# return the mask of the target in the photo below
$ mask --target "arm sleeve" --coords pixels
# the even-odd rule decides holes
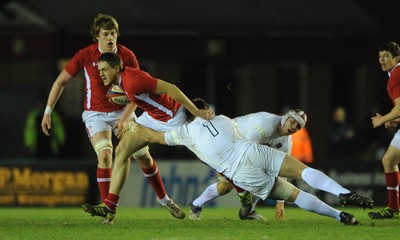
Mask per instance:
[[[178,140],[177,142],[176,131],[175,130],[169,131],[164,134],[165,139],[165,143],[166,142],[168,146],[173,146],[177,145]]]
[[[142,71],[137,71],[133,73],[131,74],[133,74],[132,78],[135,78],[135,81],[127,81],[127,84],[130,84],[135,85],[129,88],[134,90],[134,95],[139,95],[144,93],[153,94],[154,94],[155,91],[157,86],[157,79],[151,76],[146,72]]]
[[[77,52],[64,68],[68,74],[69,74],[73,77],[83,70],[83,62],[82,58],[83,52],[81,49],[79,52]]]
[[[169,131],[164,134],[165,139],[165,143],[166,141],[167,145],[172,146],[180,145],[187,146],[187,143],[190,142],[190,136],[188,133],[187,127],[185,125],[176,129]]]

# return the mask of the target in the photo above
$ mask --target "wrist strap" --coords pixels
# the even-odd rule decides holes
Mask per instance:
[[[44,113],[44,114],[51,115],[53,109],[49,106],[46,106]]]

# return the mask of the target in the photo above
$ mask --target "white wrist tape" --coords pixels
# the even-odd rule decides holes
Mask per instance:
[[[129,130],[133,132],[135,132],[135,128],[137,125],[138,124],[134,121],[131,121],[127,124],[129,124],[128,127]]]
[[[49,106],[46,106],[44,113],[44,114],[51,115],[53,109]]]

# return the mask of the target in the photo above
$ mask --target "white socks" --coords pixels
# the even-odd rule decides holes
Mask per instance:
[[[254,195],[252,196],[253,202],[252,200],[253,204],[251,211],[253,211],[255,208],[257,204],[257,203],[260,199],[260,197]]]
[[[328,216],[332,217],[339,221],[340,221],[340,213],[342,212],[331,207],[313,195],[302,191],[303,190],[299,190],[299,194],[297,198],[295,199],[294,204],[295,204],[301,208],[311,212],[313,212],[321,215]]]
[[[167,205],[170,200],[169,196],[167,195],[165,195],[165,197],[161,199],[158,200],[159,203],[163,206],[167,206]]]
[[[192,204],[197,207],[201,207],[208,202],[213,200],[219,197],[221,195],[218,193],[217,184],[218,183],[214,183],[212,184],[206,188],[200,196],[194,200]]]
[[[308,167],[308,168],[304,169],[301,175],[303,180],[312,187],[323,191],[328,192],[337,196],[342,193],[350,193],[349,189],[344,188],[332,179],[322,172],[312,168]]]

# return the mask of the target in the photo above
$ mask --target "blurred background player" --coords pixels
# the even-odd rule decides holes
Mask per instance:
[[[384,125],[387,128],[396,128],[400,122],[400,52],[400,48],[398,44],[394,42],[389,42],[382,45],[378,48],[379,54],[379,62],[383,71],[387,72],[389,76],[387,87],[389,96],[394,106],[390,112],[383,116],[378,113],[372,119],[372,123],[374,128]],[[400,203],[399,202],[399,188],[400,178],[398,165],[400,161],[400,129],[395,134],[387,150],[382,159],[382,163],[384,170],[386,181],[386,185],[388,196],[388,204],[386,208],[378,212],[371,212],[367,215],[373,219],[390,219],[399,218]]]
[[[303,128],[302,128],[298,131],[295,134],[291,135],[293,144],[292,145],[292,150],[290,154],[297,159],[302,162],[307,164],[308,165],[312,164],[314,161],[314,157],[313,153],[312,142],[307,130],[304,126]]]
[[[332,157],[334,161],[340,161],[344,162],[348,159],[352,159],[355,155],[355,151],[356,147],[355,148],[356,133],[354,127],[350,123],[347,117],[347,110],[343,107],[339,106],[334,109],[332,113],[332,120],[329,127],[328,132],[329,142],[330,140],[329,153],[331,157]]]
[[[85,96],[83,105],[84,109],[82,116],[91,143],[97,155],[98,164],[96,175],[102,202],[104,202],[109,190],[110,181],[112,170],[112,157],[113,153],[112,130],[117,134],[129,120],[135,117],[134,112],[136,105],[132,103],[127,104],[124,111],[123,106],[114,104],[106,98],[108,88],[104,86],[103,82],[100,77],[97,65],[98,60],[101,54],[105,52],[112,52],[118,54],[121,58],[126,66],[139,69],[139,64],[133,52],[124,46],[117,43],[117,39],[120,34],[118,21],[111,16],[103,14],[98,14],[94,19],[90,32],[95,43],[88,46],[78,51],[58,76],[53,85],[49,94],[41,125],[44,133],[48,136],[51,135],[49,131],[52,127],[51,120],[51,113],[62,93],[64,89],[79,72],[84,71],[85,81]],[[178,209],[180,207],[171,201],[166,193],[157,165],[148,152],[148,148],[144,148],[133,155],[140,164],[143,172],[146,177],[151,184],[162,205],[167,207],[173,216],[177,218],[175,210],[171,212],[171,208]]]
[[[293,110],[289,110],[285,115],[281,116],[265,112],[261,112],[250,114],[233,119],[237,124],[240,135],[247,139],[257,143],[264,144],[284,152],[290,154],[292,147],[292,139],[291,135],[295,133],[300,129],[304,128],[306,121],[306,115],[302,110],[297,109]],[[201,211],[205,204],[213,200],[230,192],[235,187],[222,176],[218,175],[218,183],[214,183],[207,187],[201,195],[190,203],[189,208],[189,218],[193,220],[200,220]],[[279,200],[276,204],[276,218],[280,220],[284,220],[284,201]],[[259,215],[253,208],[248,215],[243,218],[251,220],[254,219],[263,220],[264,216]],[[254,207],[259,199],[258,197],[253,197]]]
[[[61,115],[56,111],[52,111],[52,134],[48,137],[42,133],[40,122],[42,118],[42,112],[46,105],[46,100],[47,94],[45,97],[41,92],[39,100],[37,104],[28,114],[26,118],[24,130],[24,143],[25,145],[37,159],[50,158],[54,158],[59,157],[62,153],[62,149],[66,142],[66,134],[64,125],[62,121]]]

